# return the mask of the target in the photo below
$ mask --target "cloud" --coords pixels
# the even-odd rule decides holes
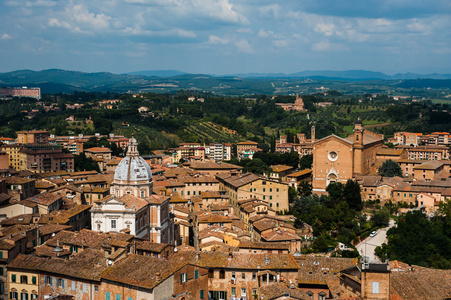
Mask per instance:
[[[250,28],[238,28],[236,31],[236,32],[241,33],[253,33],[253,30]]]
[[[239,52],[251,54],[256,53],[250,45],[248,41],[243,39],[241,39],[236,41],[235,42],[235,46],[237,47],[238,51]]]
[[[225,45],[230,43],[230,40],[226,39],[223,39],[218,37],[214,35],[210,35],[209,38],[208,43],[213,44],[220,44]]]
[[[259,11],[262,17],[277,19],[279,16],[281,8],[278,4],[274,4],[265,6],[259,8]]]
[[[91,12],[82,4],[75,5],[69,4],[61,14],[60,18],[50,18],[48,21],[48,25],[52,27],[57,27],[67,29],[73,32],[82,33],[86,33],[86,34],[95,32],[102,31],[109,29],[111,17],[106,15],[102,13],[98,14]]]
[[[5,40],[12,39],[12,37],[6,33],[4,33],[0,38],[0,39]]]

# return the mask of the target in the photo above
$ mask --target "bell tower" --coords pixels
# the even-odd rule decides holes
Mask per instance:
[[[314,124],[311,128],[311,142],[315,142],[316,136],[315,138],[316,132],[315,126]]]
[[[364,148],[363,141],[364,129],[362,125],[362,121],[358,118],[355,123],[354,132],[354,146],[353,144],[354,150],[354,176],[357,174],[362,174],[363,170],[363,152]]]

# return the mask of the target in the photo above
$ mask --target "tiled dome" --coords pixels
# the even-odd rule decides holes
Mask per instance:
[[[122,182],[148,181],[148,182],[152,181],[152,173],[150,167],[146,161],[141,157],[139,155],[137,148],[138,143],[137,143],[136,139],[132,137],[130,140],[126,157],[119,163],[115,171],[114,178],[115,181]]]

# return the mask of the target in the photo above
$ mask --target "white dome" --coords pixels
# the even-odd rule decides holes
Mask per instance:
[[[148,181],[148,182],[152,181],[152,173],[150,167],[146,161],[142,157],[138,156],[126,156],[118,165],[115,171],[114,180],[120,182]]]
[[[118,182],[133,182],[137,181],[144,182],[142,181],[152,182],[152,174],[151,169],[147,162],[141,157],[139,155],[137,148],[138,144],[135,138],[133,136],[129,141],[128,149],[126,157],[119,163],[115,171],[114,180]]]

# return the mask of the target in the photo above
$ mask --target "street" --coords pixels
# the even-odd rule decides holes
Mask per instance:
[[[389,229],[395,225],[395,224],[394,220],[390,219],[388,227],[377,230],[377,235],[373,237],[368,237],[356,246],[357,249],[362,257],[367,256],[369,257],[371,263],[372,262],[380,262],[380,259],[378,258],[374,252],[376,247],[381,245],[385,242],[387,242],[386,238],[388,229]]]

